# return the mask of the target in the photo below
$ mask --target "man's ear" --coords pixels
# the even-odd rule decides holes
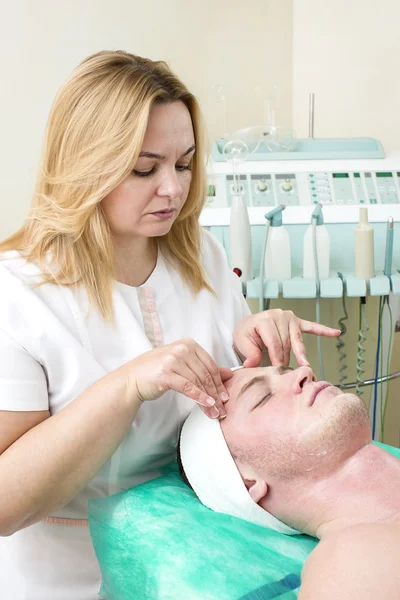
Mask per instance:
[[[267,484],[265,481],[261,480],[247,479],[243,479],[244,482],[249,493],[254,502],[258,504],[261,500],[265,498],[267,494],[269,489]]]
[[[244,463],[240,461],[235,461],[238,469],[241,475],[243,481],[247,489],[250,496],[254,502],[259,503],[266,497],[269,490],[269,486],[264,480],[259,478],[258,475],[248,463]]]

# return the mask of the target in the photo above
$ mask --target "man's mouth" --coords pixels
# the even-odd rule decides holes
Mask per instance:
[[[313,387],[312,393],[311,393],[309,402],[309,406],[312,406],[314,403],[318,394],[329,387],[333,387],[332,384],[331,384],[327,382],[323,381],[321,382],[317,382]]]

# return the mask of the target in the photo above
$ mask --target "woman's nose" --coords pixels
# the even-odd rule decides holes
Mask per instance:
[[[158,195],[163,196],[167,196],[171,198],[178,198],[182,193],[182,187],[179,181],[177,172],[174,170],[173,172],[169,172],[164,174],[162,181],[159,186],[158,191]]]
[[[316,378],[311,368],[307,366],[303,366],[296,369],[290,374],[293,377],[292,382],[294,390],[294,393],[298,394],[302,392],[303,388],[306,384],[310,383],[316,380]]]

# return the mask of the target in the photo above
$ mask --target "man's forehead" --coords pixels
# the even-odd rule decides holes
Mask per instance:
[[[275,374],[279,372],[279,368],[275,367],[259,367],[255,368],[244,368],[234,372],[233,377],[224,384],[230,387],[241,387],[245,383],[255,378],[262,376],[267,377]]]
[[[235,371],[232,378],[224,384],[235,393],[241,389],[245,385],[253,380],[257,380],[264,378],[267,382],[269,377],[276,375],[282,375],[287,372],[293,370],[292,368],[285,366],[274,367],[271,366],[267,367],[245,368]]]
[[[257,377],[261,375],[265,375],[266,376],[270,375],[281,374],[287,370],[292,370],[291,368],[278,366],[279,367],[267,366],[268,367],[245,368],[235,371],[231,380],[238,381],[243,378],[249,379],[247,378]]]

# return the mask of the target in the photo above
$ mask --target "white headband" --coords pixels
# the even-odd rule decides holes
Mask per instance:
[[[269,528],[278,532],[291,535],[299,533],[276,518],[256,503],[249,494],[226,443],[219,421],[206,416],[199,407],[195,406],[183,426],[180,441],[180,454],[183,468],[188,480],[201,502],[209,508],[215,511],[237,517],[258,525]]]

